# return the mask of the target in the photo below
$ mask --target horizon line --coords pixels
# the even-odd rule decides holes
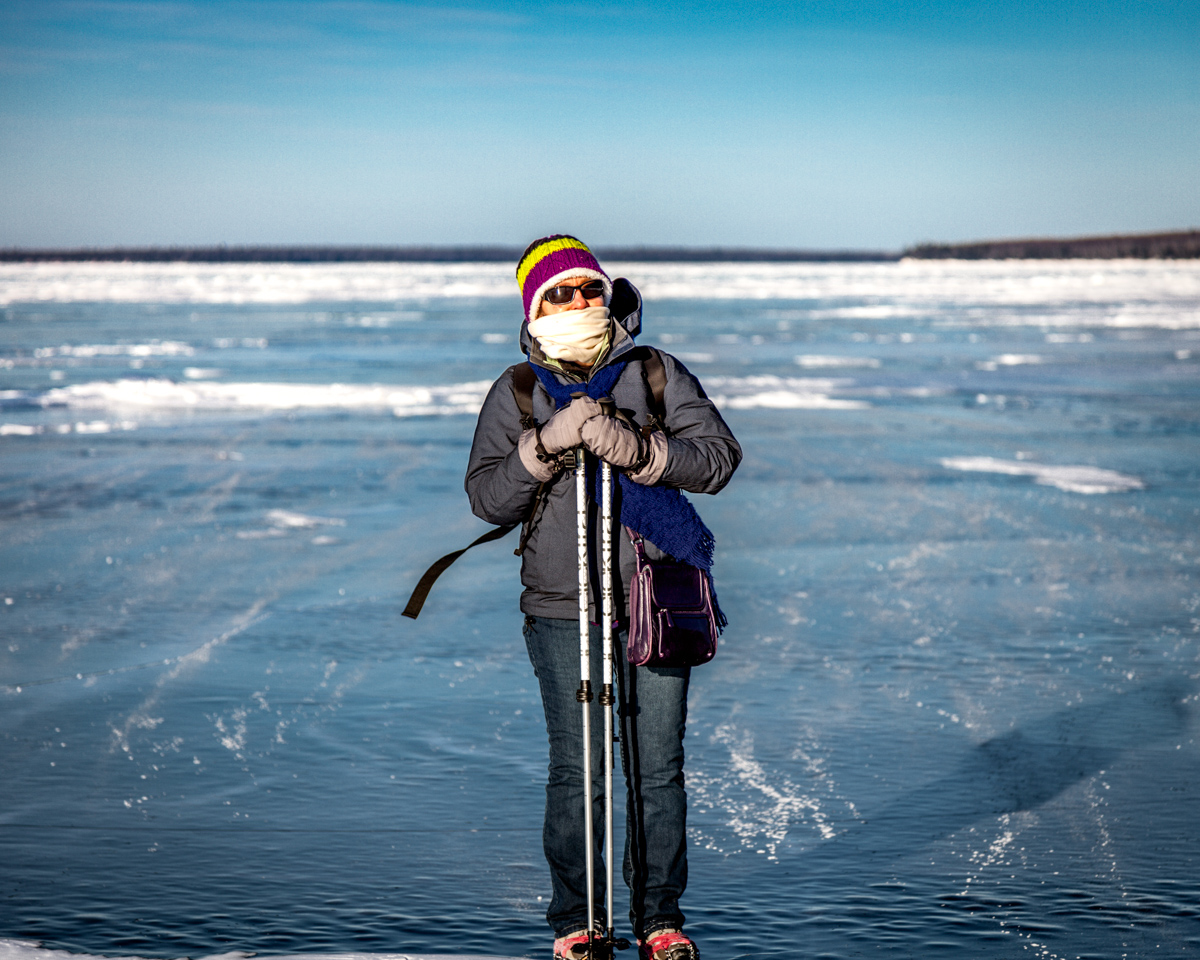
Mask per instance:
[[[517,262],[525,248],[498,244],[435,244],[413,245],[358,244],[249,244],[181,245],[163,246],[127,246],[59,248],[11,248],[0,250],[0,262],[48,261],[245,262]],[[900,252],[876,250],[813,250],[724,246],[638,245],[597,245],[591,248],[602,259],[638,262],[749,262],[754,261],[829,262],[846,261],[885,262],[900,259]]]
[[[1094,258],[1185,259],[1200,258],[1200,229],[1066,238],[1035,238],[975,241],[949,244],[929,241],[911,245],[899,251],[856,249],[809,249],[774,247],[656,245],[598,245],[593,249],[600,258],[618,262],[893,262],[903,259],[1035,259]],[[434,244],[412,245],[359,244],[222,244],[190,245],[28,248],[12,247],[0,250],[0,262],[196,262],[205,263],[272,262],[314,263],[379,262],[513,262],[521,256],[523,248],[499,244]]]

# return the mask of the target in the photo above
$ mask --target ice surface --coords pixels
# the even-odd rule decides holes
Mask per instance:
[[[699,290],[706,299],[820,301],[809,307],[783,311],[792,317],[805,319],[884,320],[960,313],[964,308],[988,308],[992,325],[1049,323],[1068,326],[1200,328],[1200,271],[1192,261],[913,261],[873,264],[756,263],[609,264],[610,274],[628,276],[638,284],[646,300],[695,299]],[[39,263],[0,265],[0,305],[23,302],[98,302],[278,304],[375,302],[514,297],[511,268],[500,264],[255,264]],[[829,307],[829,300],[857,299],[869,302]],[[1046,312],[1037,308],[1070,308]]]
[[[482,392],[515,359],[520,309],[508,268],[378,268],[19,267],[0,271],[0,678],[0,935],[74,956],[174,959],[252,950],[261,955],[547,955],[549,882],[540,844],[546,756],[540,701],[522,641],[516,537],[469,552],[439,582],[418,622],[399,614],[425,566],[488,529],[469,513],[461,482]],[[618,266],[648,292],[644,341],[673,351],[719,402],[746,455],[722,494],[692,498],[717,537],[716,583],[731,624],[714,663],[692,672],[686,742],[690,881],[682,906],[706,956],[1188,957],[1200,951],[1200,849],[1193,798],[1200,783],[1200,578],[1200,328],[1200,264],[1122,263]]]
[[[252,957],[258,957],[262,960],[509,960],[509,958],[479,954],[439,954],[348,952],[291,954],[259,954],[235,950],[192,958],[192,960],[248,960]],[[0,960],[146,960],[135,955],[111,953],[100,955],[92,955],[46,948],[37,942],[0,938]]]

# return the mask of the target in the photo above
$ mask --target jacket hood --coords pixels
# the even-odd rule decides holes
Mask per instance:
[[[632,346],[632,339],[641,333],[642,299],[638,290],[626,278],[616,278],[613,282],[613,292],[609,307],[611,314],[621,328],[628,334],[630,339],[618,338],[623,342],[618,344],[609,356],[609,361],[624,351],[623,346],[627,349]],[[528,324],[522,319],[519,341],[523,354],[529,357],[533,346],[533,340],[528,330]]]

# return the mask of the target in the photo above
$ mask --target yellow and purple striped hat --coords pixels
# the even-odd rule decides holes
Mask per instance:
[[[612,295],[612,282],[587,246],[576,238],[568,235],[552,235],[535,241],[527,247],[517,266],[516,277],[522,293],[526,321],[535,319],[545,291],[571,277],[583,277],[599,280],[604,284],[604,303],[608,306]]]

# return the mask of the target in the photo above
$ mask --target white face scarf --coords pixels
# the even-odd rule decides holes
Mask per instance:
[[[595,306],[543,316],[529,322],[528,327],[531,336],[535,338],[546,356],[559,360],[565,360],[587,366],[594,362],[603,343],[610,326],[611,316],[607,306]]]

